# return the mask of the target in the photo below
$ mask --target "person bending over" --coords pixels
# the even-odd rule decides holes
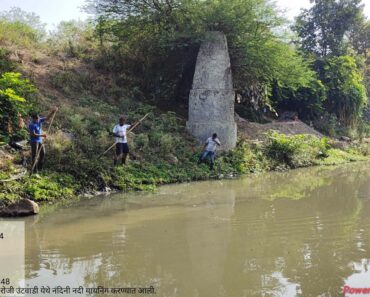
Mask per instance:
[[[206,160],[207,157],[211,158],[210,159],[210,169],[213,170],[214,166],[216,152],[217,146],[221,146],[221,144],[218,138],[216,133],[215,132],[212,136],[207,139],[204,145],[203,151],[198,161],[198,165],[199,164]]]

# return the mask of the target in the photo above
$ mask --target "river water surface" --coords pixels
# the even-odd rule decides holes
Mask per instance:
[[[301,296],[343,296],[342,289],[345,285],[358,288],[370,288],[370,163],[363,163],[334,168],[314,168],[229,180],[204,182],[165,186],[153,193],[121,194],[84,200],[68,208],[62,208],[53,213],[26,219],[26,285],[86,287],[154,287],[158,296],[184,297]]]

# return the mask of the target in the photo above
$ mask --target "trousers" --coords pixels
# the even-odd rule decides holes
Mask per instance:
[[[34,168],[34,172],[41,171],[43,167],[45,158],[45,148],[43,144],[41,143],[35,142],[31,142],[31,149],[32,161],[32,165]],[[37,160],[35,160],[38,150],[40,150]],[[36,163],[34,166],[35,161]]]

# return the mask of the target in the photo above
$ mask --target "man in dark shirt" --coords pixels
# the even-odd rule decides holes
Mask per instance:
[[[32,159],[32,167],[35,172],[42,170],[44,162],[45,156],[45,148],[42,142],[44,137],[45,139],[47,135],[43,133],[42,128],[42,124],[50,119],[53,115],[59,108],[53,108],[46,117],[41,117],[36,113],[32,114],[32,119],[28,127],[29,128]]]

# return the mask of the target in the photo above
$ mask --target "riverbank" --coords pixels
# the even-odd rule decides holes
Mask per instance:
[[[293,135],[289,136],[275,132],[269,132],[262,141],[252,141],[240,138],[237,146],[233,151],[219,153],[214,170],[210,170],[208,164],[196,164],[200,151],[190,136],[186,135],[185,128],[181,123],[181,119],[167,113],[158,117],[162,119],[162,129],[155,129],[157,133],[166,133],[162,130],[172,129],[171,133],[167,131],[168,135],[173,142],[169,150],[164,153],[161,146],[150,146],[149,142],[144,144],[145,149],[140,149],[138,143],[149,137],[152,130],[148,128],[153,125],[153,117],[146,122],[140,133],[131,136],[131,143],[135,157],[130,159],[127,165],[112,166],[111,156],[100,159],[95,155],[89,159],[85,158],[74,158],[74,151],[64,151],[63,155],[57,155],[54,148],[55,144],[50,142],[48,148],[47,168],[42,174],[29,177],[27,173],[18,179],[0,183],[0,202],[3,208],[24,198],[28,198],[41,204],[52,204],[58,201],[72,201],[83,195],[91,196],[100,192],[121,191],[125,192],[154,190],[157,186],[166,184],[196,181],[201,180],[230,178],[241,175],[256,174],[271,171],[281,171],[304,167],[323,165],[335,165],[358,161],[365,161],[370,160],[370,146],[366,141],[360,142],[336,142],[328,138],[319,138],[313,135]],[[16,164],[21,161],[23,152],[8,154],[8,162],[2,165],[1,180],[9,179],[17,174],[21,167]],[[167,123],[165,119],[172,120],[172,127]],[[182,143],[180,139],[187,139]]]
[[[0,183],[0,206],[5,207],[25,197],[41,204],[53,204],[59,201],[72,201],[83,195],[94,195],[99,192],[122,191],[150,191],[160,185],[211,179],[219,179],[243,175],[321,165],[331,165],[357,161],[369,160],[370,146],[366,141],[341,142],[324,137],[310,126],[296,120],[288,123],[267,118],[268,114],[252,109],[253,113],[247,120],[237,116],[239,136],[238,145],[234,150],[218,154],[215,168],[212,172],[207,164],[196,164],[202,149],[186,131],[187,105],[193,71],[189,69],[190,77],[181,84],[172,80],[178,76],[173,73],[149,86],[150,78],[137,73],[127,73],[118,68],[114,70],[103,67],[108,49],[91,46],[98,40],[92,38],[86,41],[86,54],[71,54],[70,39],[67,48],[46,42],[30,42],[27,46],[21,42],[25,39],[20,37],[17,42],[8,42],[6,38],[1,42],[1,81],[9,88],[4,97],[12,108],[8,116],[9,120],[0,132],[0,180],[10,180]],[[54,106],[60,107],[46,140],[46,161],[44,171],[38,176],[24,173],[25,169],[30,167],[30,149],[25,140],[29,137],[27,127],[30,111],[43,115]],[[127,165],[113,167],[113,150],[101,158],[98,157],[114,142],[111,132],[120,115],[124,114],[129,123],[133,123],[149,113],[148,117],[128,136],[131,155]],[[23,32],[14,27],[15,36],[24,36]],[[240,104],[238,108],[246,113],[247,105]],[[336,136],[347,135],[342,128]],[[261,123],[252,122],[252,118],[261,118]],[[136,61],[132,66],[143,65]],[[267,132],[272,129],[281,133]],[[158,76],[155,70],[152,78]],[[363,131],[362,136],[370,135]],[[24,141],[20,147],[17,143]],[[46,124],[44,130],[49,128]]]

